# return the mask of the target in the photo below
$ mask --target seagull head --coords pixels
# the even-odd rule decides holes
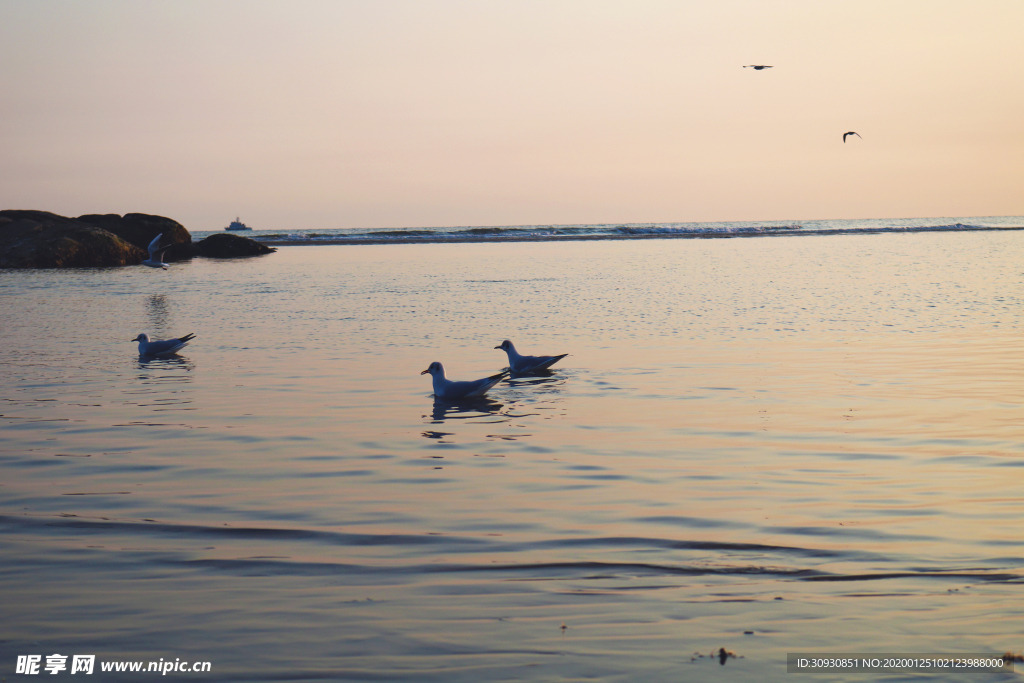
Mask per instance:
[[[430,374],[433,376],[444,376],[444,370],[442,364],[438,362],[432,362],[427,369],[421,372],[420,375],[426,374]]]
[[[136,342],[149,342],[150,340],[147,334],[141,333],[134,339],[129,341]]]
[[[495,349],[499,349],[507,351],[511,348],[513,348],[512,342],[508,340],[504,340],[499,346],[494,347]]]

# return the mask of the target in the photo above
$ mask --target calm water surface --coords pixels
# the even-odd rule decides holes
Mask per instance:
[[[959,232],[706,240],[288,247],[258,260],[176,263],[168,270],[0,271],[0,589],[0,672],[12,682],[18,654],[95,654],[98,660],[212,661],[212,673],[168,675],[189,680],[720,680],[787,680],[786,652],[996,653],[1024,650],[1024,493],[1024,349],[1024,233]],[[508,364],[496,345],[508,337],[526,354],[570,353],[549,376],[512,379],[468,406],[436,402],[423,369],[438,360],[454,379],[483,378]],[[158,338],[198,334],[177,358],[143,361],[129,341],[142,331]],[[721,647],[738,655],[722,665],[706,656]],[[863,674],[808,676],[812,680],[867,680]]]

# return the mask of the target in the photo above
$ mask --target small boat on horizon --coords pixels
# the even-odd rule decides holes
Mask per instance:
[[[232,231],[236,231],[251,230],[253,229],[240,222],[240,217],[236,217],[236,220],[231,222],[229,226],[224,230]]]

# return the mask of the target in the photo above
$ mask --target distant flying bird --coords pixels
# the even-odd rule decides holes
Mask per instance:
[[[750,65],[742,67],[745,68],[753,68],[756,70],[762,70],[768,68],[773,68],[773,66],[769,65]]]
[[[508,340],[504,340],[500,345],[493,348],[506,351],[508,358],[510,371],[516,374],[534,372],[546,369],[558,361],[566,357],[569,354],[563,354],[555,356],[526,356],[518,353],[512,342]]]
[[[132,342],[139,342],[139,356],[165,356],[172,355],[185,346],[196,336],[190,333],[182,337],[166,340],[151,341],[147,334],[143,333],[137,336]]]
[[[862,139],[863,139],[859,134],[853,131],[851,131],[843,134],[843,142],[845,143],[847,136],[854,135],[858,135],[856,136]]]
[[[482,379],[469,381],[452,381],[447,379],[442,364],[434,361],[427,369],[419,374],[432,374],[434,396],[439,399],[456,400],[472,398],[483,396],[488,390],[497,384],[509,374],[505,371]]]
[[[163,233],[160,233],[152,240],[148,247],[149,255],[149,259],[143,261],[141,265],[157,268],[168,269],[168,265],[162,261],[163,254],[170,245],[160,248],[160,241]]]

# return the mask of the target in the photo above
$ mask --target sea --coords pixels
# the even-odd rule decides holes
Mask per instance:
[[[888,232],[959,231],[1002,229],[1024,229],[1024,218],[1017,216],[991,217],[810,220],[800,221],[704,222],[546,225],[478,226],[399,228],[296,228],[286,229],[255,226],[234,233],[271,244],[371,244],[445,242],[536,241],[581,241],[586,240],[745,237],[777,235],[846,234]],[[220,231],[194,231],[194,238],[198,240]]]
[[[1024,217],[430,229],[383,231],[258,229],[251,236],[279,245],[275,253],[247,259],[196,259],[158,268],[0,270],[0,677],[4,680],[359,681],[909,681],[1018,680],[1024,644]],[[433,397],[428,365],[440,361],[452,380],[480,379],[506,368],[505,338],[527,355],[569,354],[546,372],[506,378],[481,399],[451,403]],[[197,335],[174,357],[141,358],[132,340],[142,332],[156,339]]]

